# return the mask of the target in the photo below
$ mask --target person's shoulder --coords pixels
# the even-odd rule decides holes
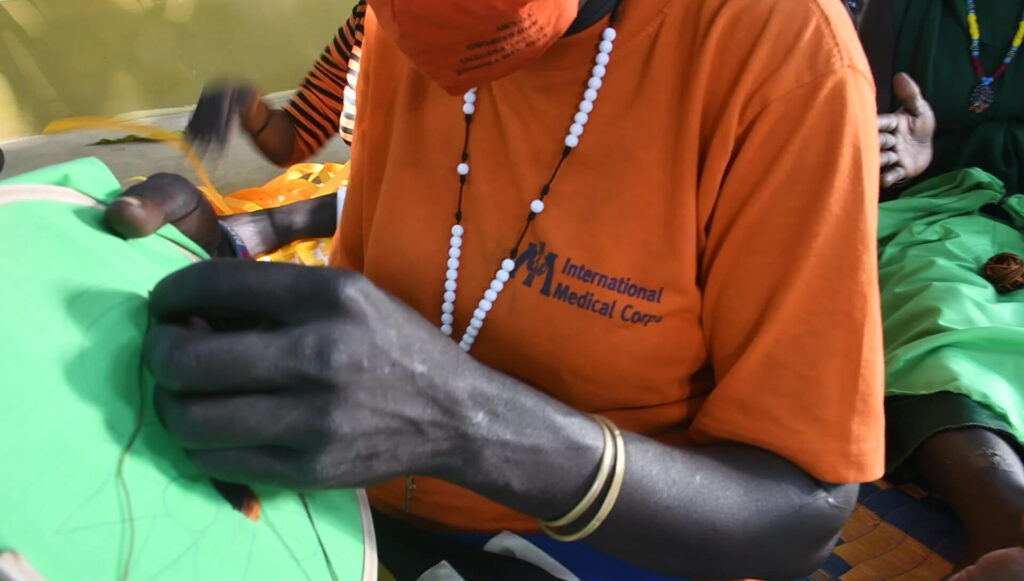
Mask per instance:
[[[868,66],[854,22],[849,10],[841,0],[761,0],[760,2],[748,0],[731,0],[752,4],[759,4],[774,11],[775,20],[780,23],[788,23],[792,32],[806,30],[807,38],[801,39],[806,43],[820,44],[820,56],[827,58],[827,65],[834,67],[852,67],[867,72]]]
[[[664,6],[666,24],[674,28],[680,52],[688,61],[684,70],[691,75],[694,70],[707,81],[701,90],[709,96],[707,115],[712,117],[733,107],[742,112],[743,119],[749,119],[771,103],[783,102],[796,92],[809,87],[839,84],[855,88],[854,92],[873,102],[874,86],[870,70],[851,17],[841,0],[669,0]],[[805,103],[792,103],[799,108]]]
[[[687,4],[697,5],[697,19],[702,29],[702,36],[714,45],[714,49],[723,53],[743,53],[748,59],[784,62],[790,66],[802,67],[812,74],[820,74],[848,67],[870,78],[869,68],[849,12],[842,0],[695,0],[673,0],[669,3],[680,8]]]

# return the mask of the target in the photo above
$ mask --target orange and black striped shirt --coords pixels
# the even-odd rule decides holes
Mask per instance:
[[[346,143],[352,145],[356,106],[356,91],[362,48],[366,0],[360,0],[355,6],[349,19],[339,30],[305,79],[296,95],[284,106],[284,110],[294,119],[296,130],[296,149],[293,160],[302,160],[317,152],[334,134],[339,134]]]

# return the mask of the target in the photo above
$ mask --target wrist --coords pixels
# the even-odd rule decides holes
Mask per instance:
[[[222,217],[220,221],[221,228],[224,233],[227,243],[231,245],[236,255],[239,248],[244,247],[251,257],[262,255],[277,249],[282,245],[277,243],[277,236],[267,216],[267,211],[259,211]]]
[[[247,260],[252,259],[253,256],[245,242],[239,234],[232,228],[228,222],[221,220],[218,223],[221,230],[227,243],[230,247],[231,253],[234,257]]]
[[[276,250],[289,243],[308,238],[323,238],[332,236],[336,226],[336,212],[337,196],[333,194],[270,209],[228,216],[221,218],[222,229],[227,237],[237,236],[234,247],[244,246],[252,256],[259,256]]]
[[[253,131],[250,131],[250,134],[253,139],[257,139],[270,125],[273,120],[273,111],[268,108],[265,116],[265,120]]]
[[[458,422],[462,431],[455,440],[457,448],[448,456],[453,459],[439,477],[474,491],[521,512],[543,519],[552,519],[564,515],[583,498],[597,474],[604,449],[603,429],[590,415],[581,413],[501,373],[474,362],[480,370],[473,370],[456,380],[466,387],[455,392],[463,396]]]
[[[266,129],[272,119],[272,110],[254,89],[248,88],[240,88],[236,103],[241,124],[249,135],[255,137]]]
[[[277,239],[282,245],[299,240],[313,238],[325,238],[333,235],[337,225],[337,209],[338,197],[336,193],[297,202],[275,209],[268,214],[268,219]]]

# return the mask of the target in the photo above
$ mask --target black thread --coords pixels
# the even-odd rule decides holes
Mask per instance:
[[[128,529],[128,549],[122,571],[121,580],[128,581],[130,575],[136,538],[136,530],[132,498],[124,474],[124,466],[131,451],[141,434],[143,426],[146,397],[145,367],[140,353],[138,368],[138,378],[139,402],[136,413],[135,425],[131,434],[123,449],[118,461],[116,471],[117,479],[125,501],[126,518]],[[299,493],[299,497],[305,510],[323,555],[332,581],[340,581],[318,528],[305,494]],[[147,320],[145,334],[149,333],[151,321]]]
[[[314,518],[308,499],[305,493],[297,493],[300,499],[304,508],[318,542],[321,550],[332,581],[339,581],[339,578],[334,568],[333,563],[323,541]]]
[[[464,143],[460,158],[463,163],[467,163],[469,156],[468,148],[470,136],[470,128],[472,120],[472,115],[464,114],[465,124]],[[458,195],[458,199],[457,210],[455,216],[456,224],[461,224],[462,216],[462,209],[465,185],[467,180],[467,176],[460,174],[459,178],[460,184]]]
[[[619,17],[619,12],[621,4],[621,0],[617,0],[615,4],[611,13],[609,20],[609,25],[612,26],[618,21]]]
[[[140,352],[138,367],[138,381],[139,401],[136,413],[135,425],[129,438],[124,447],[117,463],[116,474],[119,485],[124,498],[128,533],[128,547],[121,577],[122,581],[128,581],[131,569],[136,535],[134,513],[132,499],[124,473],[124,467],[131,450],[141,434],[143,424],[145,405],[145,369]],[[149,329],[149,321],[147,317],[146,334]]]
[[[560,170],[571,152],[573,148],[566,146],[555,167],[547,181],[541,188],[540,199],[542,200],[550,193],[550,189]],[[528,214],[526,221],[522,229],[510,255],[513,259],[518,255],[520,247],[531,224],[538,215],[531,209]]]

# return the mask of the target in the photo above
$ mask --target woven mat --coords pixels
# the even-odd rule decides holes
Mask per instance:
[[[880,581],[887,580],[910,581],[935,581],[943,579],[951,573],[964,534],[956,517],[945,504],[913,485],[894,486],[882,481],[861,486],[858,505],[850,520],[844,528],[838,545],[823,567],[805,581]]]

